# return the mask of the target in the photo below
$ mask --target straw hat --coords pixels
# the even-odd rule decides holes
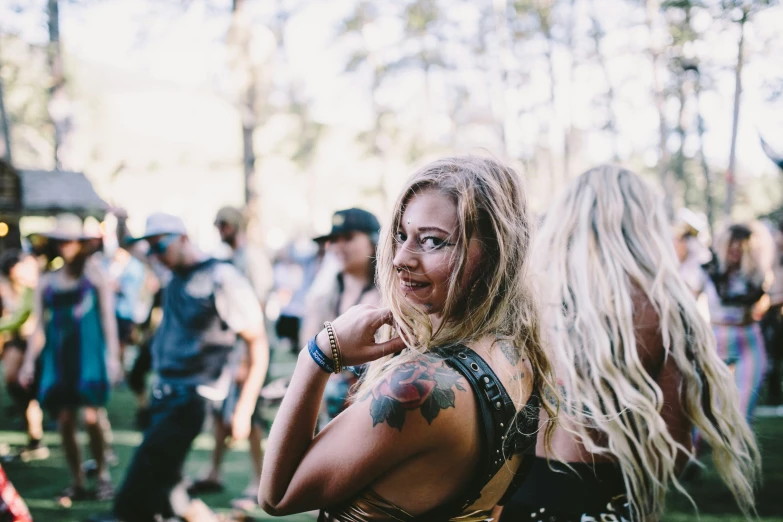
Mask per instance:
[[[100,239],[100,233],[96,231],[92,231],[86,230],[82,219],[76,215],[69,213],[63,213],[56,216],[56,221],[53,230],[39,234],[51,240],[62,241],[85,241],[93,239]]]

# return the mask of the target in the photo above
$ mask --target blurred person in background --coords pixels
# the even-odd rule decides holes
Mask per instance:
[[[771,231],[774,240],[775,250],[772,265],[773,279],[768,290],[769,302],[769,309],[764,316],[761,322],[768,356],[767,398],[770,405],[780,405],[783,401],[783,395],[781,391],[781,361],[783,357],[783,220],[781,220],[776,228]]]
[[[248,362],[247,375],[230,421],[230,434],[236,441],[247,438],[251,430],[251,420],[269,361],[259,302],[249,282],[231,265],[205,255],[189,238],[184,224],[179,217],[157,212],[148,217],[144,235],[136,239],[145,239],[149,245],[149,256],[156,259],[172,272],[163,294],[163,319],[155,334],[151,348],[153,368],[158,377],[152,389],[150,424],[132,459],[114,503],[114,515],[124,522],[147,522],[179,516],[187,518],[189,511],[204,505],[188,498],[182,478],[182,469],[193,441],[201,431],[210,401],[221,401],[227,398],[232,375],[227,362],[239,336],[245,344]]]
[[[84,485],[84,476],[80,461],[80,452],[76,437],[77,411],[82,410],[89,439],[91,452],[98,468],[94,496],[98,500],[112,499],[113,490],[106,462],[106,442],[100,411],[109,399],[110,383],[119,381],[121,371],[113,289],[108,275],[99,264],[90,260],[97,236],[85,232],[81,218],[71,214],[62,214],[57,217],[55,229],[46,235],[54,243],[64,263],[62,267],[41,276],[34,301],[35,332],[30,339],[20,377],[21,381],[29,387],[34,381],[36,361],[40,354],[41,373],[39,397],[43,407],[51,412],[58,422],[72,483],[61,492],[61,499],[82,500],[90,497]]]
[[[152,368],[152,358],[150,349],[154,333],[161,321],[162,290],[171,278],[171,272],[156,259],[148,255],[148,245],[146,241],[136,241],[130,233],[127,226],[127,212],[121,208],[113,208],[112,212],[116,218],[116,236],[119,247],[125,250],[136,260],[142,263],[145,269],[144,281],[139,294],[134,311],[135,322],[139,325],[138,334],[137,355],[127,376],[127,382],[137,402],[135,421],[136,428],[143,431],[148,427],[151,415],[148,402],[147,377]]]
[[[136,313],[142,290],[145,283],[145,266],[122,247],[116,248],[108,263],[108,268],[114,288],[116,297],[116,318],[118,326],[118,332],[120,343],[120,355],[121,361],[125,362],[125,351],[127,347],[135,342],[136,320]]]
[[[351,208],[335,212],[332,218],[332,228],[328,235],[315,238],[316,243],[326,243],[328,253],[335,263],[325,261],[306,300],[307,304],[302,333],[303,338],[308,339],[316,335],[323,327],[324,321],[330,321],[341,315],[354,305],[367,304],[376,306],[380,305],[380,294],[375,284],[376,252],[381,225],[375,215],[362,209]],[[350,389],[357,381],[357,375],[349,368],[340,374],[331,377],[324,393],[325,410],[322,416],[322,426],[346,408]]]
[[[714,244],[715,258],[705,267],[702,290],[707,298],[711,322],[716,340],[718,354],[731,369],[740,395],[742,409],[748,422],[752,422],[753,414],[767,366],[767,355],[759,321],[766,310],[765,288],[771,275],[773,248],[773,241],[765,227],[759,221],[748,224],[733,224],[717,236]]]
[[[679,263],[679,272],[694,295],[698,295],[701,290],[703,275],[702,266],[711,260],[712,254],[704,242],[703,236],[706,225],[701,217],[686,208],[679,210],[677,222],[673,228],[673,237],[675,250]]]
[[[212,410],[215,441],[210,468],[204,478],[196,481],[188,488],[188,493],[195,494],[222,491],[224,487],[221,478],[221,465],[226,447],[226,441],[231,432],[231,421],[248,373],[247,349],[239,338],[228,360],[231,374],[231,380],[228,395],[224,400],[214,402]],[[215,225],[224,244],[229,246],[233,254],[230,259],[235,268],[246,277],[253,287],[258,303],[262,306],[271,287],[271,266],[261,250],[252,248],[247,245],[245,220],[240,210],[233,207],[223,207],[217,214]],[[261,416],[259,398],[253,411],[251,429],[248,438],[250,446],[251,466],[250,481],[241,498],[234,502],[235,506],[244,508],[255,506],[260,477],[263,457],[262,449],[263,421]],[[267,343],[263,348],[266,353],[265,357],[269,359],[269,347]],[[267,337],[264,329],[263,338]]]
[[[259,247],[250,244],[247,237],[247,222],[241,210],[232,206],[227,206],[220,209],[216,216],[214,224],[220,236],[222,243],[230,249],[229,261],[246,277],[251,284],[260,303],[265,302],[273,284],[272,266],[263,250]]]
[[[38,384],[40,377],[40,365],[36,365],[35,377],[30,387],[26,388],[20,383],[19,376],[27,348],[28,342],[34,327],[33,314],[35,290],[38,283],[38,266],[34,257],[19,250],[9,250],[0,255],[0,301],[2,305],[2,316],[0,316],[0,341],[2,341],[2,360],[4,368],[6,389],[16,408],[24,418],[29,442],[13,456],[25,461],[49,458],[49,449],[42,444],[43,430],[43,413],[37,400]]]
[[[533,247],[533,273],[542,302],[542,337],[558,381],[558,395],[545,398],[559,411],[550,450],[546,448],[543,428],[551,424],[543,411],[535,456],[529,475],[503,511],[500,520],[533,522],[661,520],[669,485],[685,493],[677,477],[692,458],[691,428],[697,426],[711,446],[717,469],[746,516],[754,513],[754,490],[761,460],[729,371],[717,355],[709,324],[698,312],[693,293],[680,276],[662,198],[638,176],[619,167],[603,166],[587,171],[569,185],[548,213]]]
[[[290,243],[279,252],[275,259],[273,267],[274,275],[274,289],[269,301],[270,308],[279,310],[279,314],[275,321],[275,331],[277,338],[287,344],[291,353],[298,353],[300,345],[300,337],[306,306],[306,296],[318,272],[325,251],[323,242],[319,243],[315,250],[309,240],[298,240]]]

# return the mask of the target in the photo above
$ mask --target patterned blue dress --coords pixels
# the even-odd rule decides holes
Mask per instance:
[[[42,405],[53,414],[65,409],[74,409],[84,406],[104,406],[108,400],[110,388],[106,363],[106,344],[102,327],[97,288],[83,275],[74,289],[60,290],[50,284],[43,290],[43,318],[46,341],[40,357],[42,369],[39,397]]]

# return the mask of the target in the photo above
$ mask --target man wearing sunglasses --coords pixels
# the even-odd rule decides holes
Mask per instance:
[[[173,272],[163,296],[163,319],[155,335],[151,349],[154,369],[158,379],[152,390],[151,423],[129,466],[124,482],[115,498],[114,514],[125,522],[143,522],[185,515],[189,505],[187,496],[175,487],[182,479],[182,468],[192,442],[201,430],[206,414],[208,401],[225,400],[231,378],[227,361],[238,336],[246,344],[248,365],[247,376],[230,423],[231,435],[235,440],[247,438],[261,385],[269,363],[269,354],[259,302],[250,284],[232,265],[209,257],[190,241],[184,224],[179,217],[157,212],[148,218],[144,235],[134,240],[145,239],[149,244],[149,256],[156,259]]]

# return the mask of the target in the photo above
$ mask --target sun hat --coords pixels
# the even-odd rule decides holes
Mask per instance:
[[[133,242],[161,235],[167,235],[171,234],[180,235],[187,235],[187,230],[184,223],[181,218],[167,213],[158,212],[150,215],[146,221],[145,231],[143,235],[130,239],[129,242]]]

